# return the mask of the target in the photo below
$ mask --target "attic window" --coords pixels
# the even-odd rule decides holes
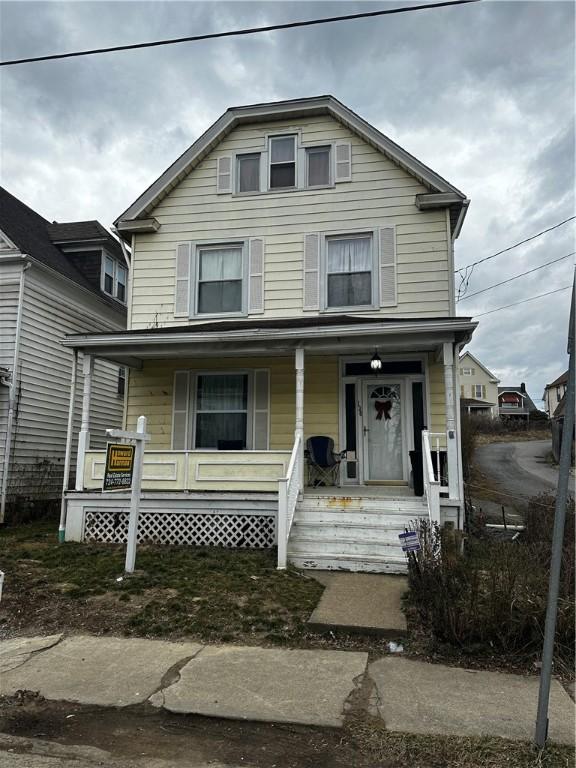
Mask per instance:
[[[238,187],[237,191],[240,193],[249,192],[258,192],[260,189],[260,153],[249,153],[251,154],[239,155],[237,158],[237,169]]]
[[[290,136],[279,136],[270,138],[270,154],[269,189],[288,189],[296,187],[296,136],[292,135]]]
[[[118,299],[121,303],[126,303],[127,270],[125,266],[106,254],[103,258],[102,277],[101,287],[103,292],[112,297]]]

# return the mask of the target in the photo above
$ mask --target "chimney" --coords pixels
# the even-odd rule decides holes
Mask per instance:
[[[526,392],[526,388],[525,383],[521,383],[520,388],[521,391],[524,395]]]

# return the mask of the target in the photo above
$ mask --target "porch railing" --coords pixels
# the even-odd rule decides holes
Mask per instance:
[[[441,435],[435,433],[431,433],[427,430],[422,430],[422,450],[424,492],[427,502],[430,522],[440,524],[440,491],[441,487],[440,442]],[[436,443],[436,471],[435,471],[432,459],[431,438],[435,439]]]
[[[303,467],[304,457],[302,447],[302,436],[298,435],[295,440],[286,476],[279,480],[278,511],[277,531],[278,535],[278,552],[277,569],[285,569],[287,565],[287,547],[298,497],[302,489]]]

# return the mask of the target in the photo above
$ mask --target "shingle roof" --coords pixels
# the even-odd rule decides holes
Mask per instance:
[[[560,384],[566,384],[568,380],[568,370],[565,370],[567,371],[562,374],[555,380],[546,386],[545,389],[547,389],[556,386]]]
[[[48,223],[47,228],[48,235],[51,241],[56,244],[68,244],[89,241],[95,241],[106,245],[107,249],[119,258],[124,259],[120,245],[105,228],[102,224],[96,220],[89,221],[70,222],[60,223],[58,222]]]
[[[119,303],[109,298],[93,285],[59,248],[55,245],[50,236],[49,228],[60,227],[79,228],[75,231],[85,230],[85,224],[90,225],[90,231],[94,231],[92,225],[96,223],[104,234],[99,236],[103,241],[105,236],[115,242],[111,235],[98,222],[77,222],[60,225],[51,224],[43,217],[14,196],[5,189],[0,186],[0,228],[21,251],[87,289],[113,304],[117,308],[122,307]],[[121,254],[120,246],[116,244]]]

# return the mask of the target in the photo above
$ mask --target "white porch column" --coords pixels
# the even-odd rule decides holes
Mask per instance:
[[[92,377],[94,365],[94,361],[91,355],[84,354],[83,361],[83,389],[82,412],[81,429],[79,433],[78,440],[77,462],[76,469],[76,482],[75,489],[82,492],[84,483],[84,467],[85,453],[90,447],[90,407],[92,383]]]
[[[458,454],[458,443],[456,427],[456,404],[454,378],[454,346],[452,342],[443,343],[443,359],[445,394],[446,426],[449,493],[449,499],[459,499],[459,476],[460,472]]]
[[[295,439],[300,437],[300,449],[303,460],[304,442],[304,349],[299,347],[295,352],[296,386],[295,419]],[[300,472],[299,485],[302,490],[304,487],[304,460],[300,461]]]
[[[63,476],[61,508],[58,539],[59,543],[63,543],[65,539],[66,517],[66,508],[67,502],[65,494],[68,489],[69,481],[73,436],[73,424],[75,405],[75,398],[77,383],[77,372],[78,350],[74,348],[73,353],[71,375],[71,382],[69,406],[65,455],[65,460]]]

